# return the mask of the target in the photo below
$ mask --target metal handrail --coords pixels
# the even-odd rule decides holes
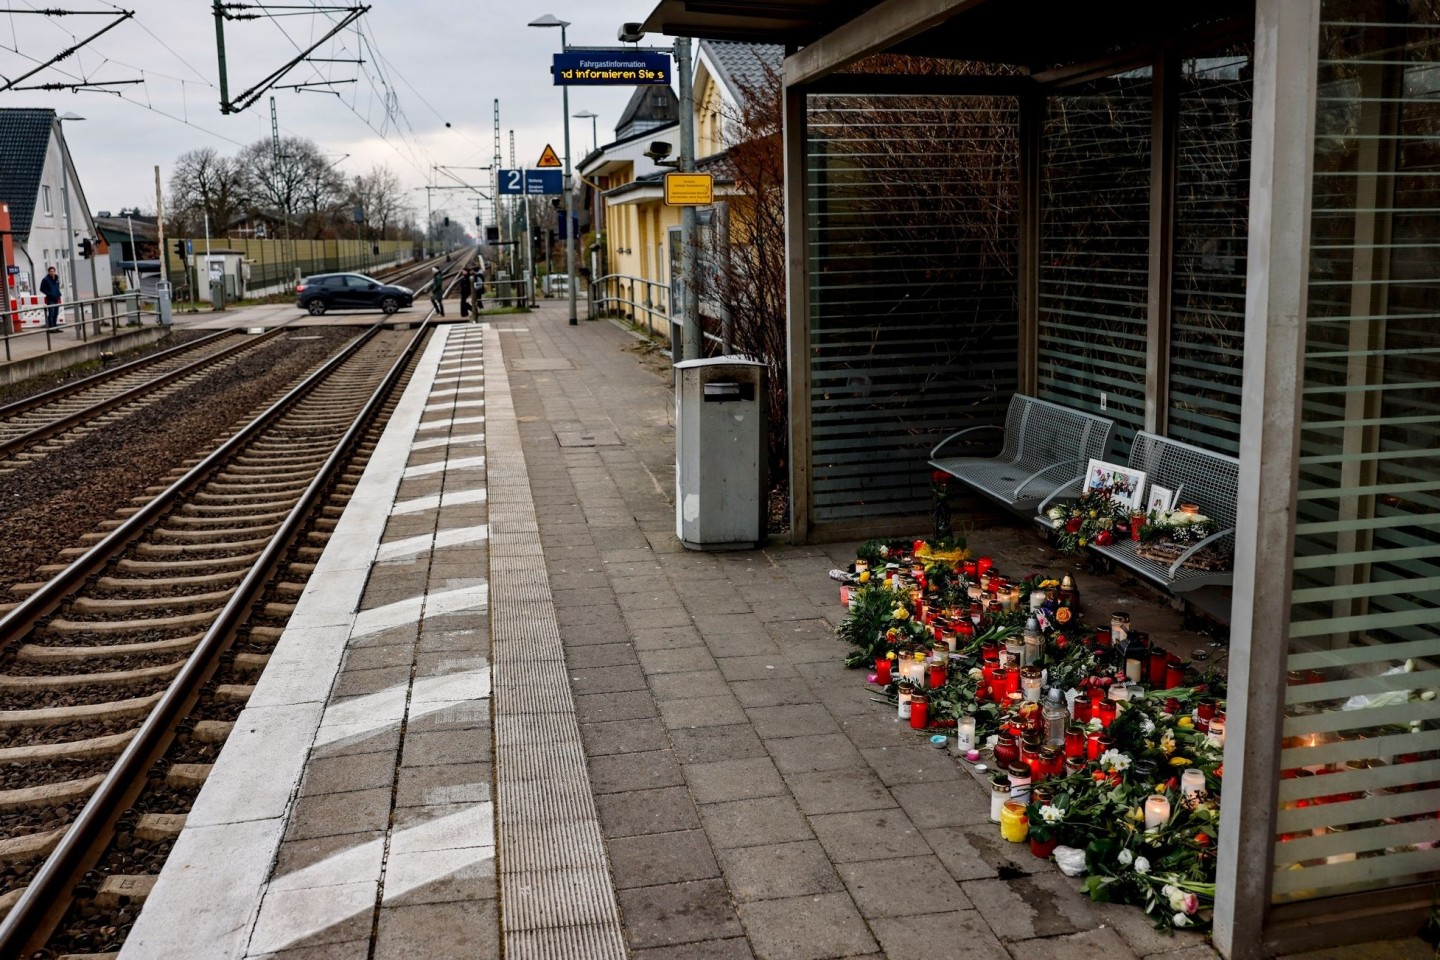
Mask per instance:
[[[670,290],[668,285],[645,278],[622,274],[609,274],[592,281],[592,297],[597,311],[618,310],[630,321],[639,324],[639,314],[643,310],[645,314],[645,328],[652,338],[657,332],[655,328],[655,318],[657,314],[666,320],[664,324],[664,337],[669,340],[669,302]],[[644,291],[644,301],[635,299],[637,285]],[[659,291],[659,297],[655,296],[655,291]]]
[[[50,339],[63,329],[74,331],[74,339],[87,340],[91,334],[89,328],[93,323],[93,336],[104,336],[104,326],[108,323],[112,335],[119,332],[120,326],[141,325],[141,295],[137,290],[123,294],[62,302],[58,304],[31,306],[10,310],[8,298],[0,306],[0,337],[4,343],[6,362],[12,360],[11,341],[20,338],[44,335],[46,339],[46,352],[55,349]],[[36,329],[15,331],[13,327],[14,319],[21,314],[47,310],[58,307],[60,314],[56,328],[47,326]],[[90,305],[92,317],[83,318],[83,307]],[[109,316],[103,316],[101,310],[108,304]],[[65,315],[68,310],[72,315],[68,324]],[[122,305],[124,309],[123,313],[116,309]]]

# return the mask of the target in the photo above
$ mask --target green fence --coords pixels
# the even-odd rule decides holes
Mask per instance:
[[[301,240],[213,237],[209,239],[210,251],[239,251],[250,269],[247,290],[253,295],[276,291],[294,279],[297,272],[302,276],[320,273],[346,271],[367,272],[381,269],[418,256],[414,242],[407,240],[390,240],[374,241],[351,239]],[[186,264],[176,255],[174,241],[167,240],[168,271],[178,291],[186,286]],[[204,238],[188,238],[195,255],[203,255],[207,245]]]

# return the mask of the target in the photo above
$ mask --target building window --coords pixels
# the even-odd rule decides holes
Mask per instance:
[[[48,216],[52,215],[51,189],[49,185],[42,185],[41,189],[43,210],[44,214]]]
[[[668,96],[663,94],[657,94],[654,98],[654,106],[658,108],[668,108],[669,103]]]

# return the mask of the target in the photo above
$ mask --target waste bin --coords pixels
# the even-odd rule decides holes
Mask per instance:
[[[172,285],[166,281],[159,281],[156,288],[156,304],[159,326],[170,326],[172,322]]]
[[[765,484],[765,458],[764,363],[735,356],[684,361],[675,365],[677,373],[676,502],[677,535],[687,548],[699,550],[752,548],[764,541],[766,511]]]
[[[225,308],[226,298],[224,281],[219,279],[212,279],[210,282],[210,290],[213,310],[222,310]]]

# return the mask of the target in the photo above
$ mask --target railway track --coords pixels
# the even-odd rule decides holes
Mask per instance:
[[[403,333],[376,326],[210,454],[154,489],[155,497],[125,510],[109,533],[90,535],[93,545],[68,551],[79,556],[51,581],[26,586],[27,598],[0,621],[0,912],[0,956],[24,956],[41,949],[58,926],[67,951],[82,953],[117,949],[229,730],[239,714],[379,435],[429,329]],[[87,875],[103,854],[107,865]]]
[[[298,537],[300,548],[322,546],[333,517],[312,516],[336,471],[344,467],[363,425],[384,398],[376,390],[394,386],[421,337],[376,328],[128,518],[52,581],[38,588],[0,623],[0,636],[9,637],[0,684],[0,857],[10,866],[0,896],[16,904],[0,929],[0,955],[24,955],[16,952],[73,892],[68,876],[115,816],[133,802],[178,721],[195,705],[204,684],[254,608],[280,620],[289,611],[284,587],[267,603],[261,593]],[[167,768],[165,785],[198,787],[204,777],[203,764]],[[211,691],[211,699],[242,707],[250,686],[242,683]],[[217,745],[223,738],[227,720],[210,720],[199,731]],[[241,654],[238,665],[256,672],[264,664],[263,652]],[[278,637],[278,628],[246,636],[251,645]],[[330,509],[343,507],[343,489]]]

